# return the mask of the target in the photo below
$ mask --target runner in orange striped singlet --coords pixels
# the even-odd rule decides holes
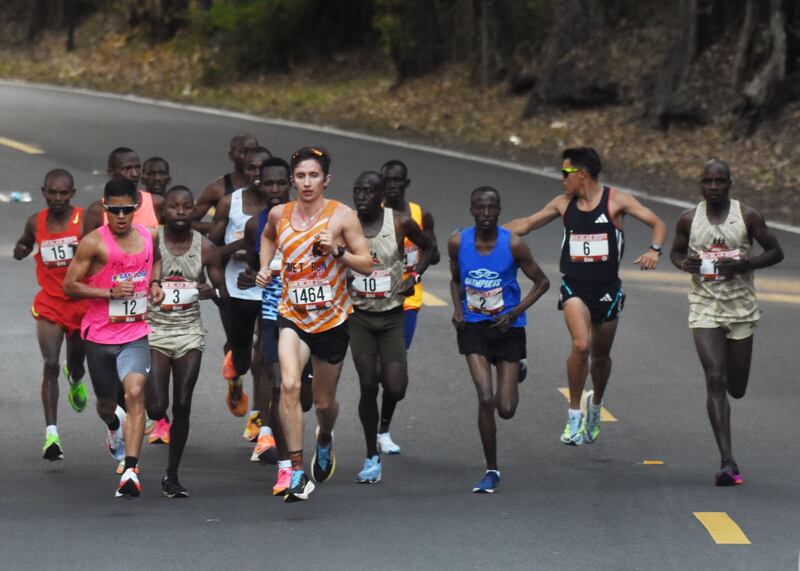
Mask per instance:
[[[330,181],[330,157],[324,150],[306,146],[291,156],[292,183],[298,193],[298,200],[271,209],[261,240],[260,269],[256,282],[263,288],[271,281],[270,263],[275,255],[281,255],[283,268],[281,274],[283,289],[278,318],[279,338],[278,348],[281,376],[280,416],[292,464],[292,480],[284,500],[291,502],[308,499],[316,486],[305,474],[302,449],[303,419],[300,401],[301,373],[310,355],[313,369],[313,389],[318,421],[317,438],[312,466],[312,477],[317,483],[327,480],[336,469],[332,447],[333,431],[339,408],[335,398],[338,379],[349,342],[347,320],[352,308],[346,285],[347,269],[368,275],[373,269],[369,246],[356,215],[349,207],[324,197],[324,191]]]

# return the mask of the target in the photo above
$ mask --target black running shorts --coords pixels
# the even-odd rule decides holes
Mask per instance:
[[[620,315],[623,309],[625,299],[625,295],[620,279],[610,284],[598,285],[589,285],[562,277],[558,309],[563,310],[564,303],[571,298],[576,297],[582,300],[589,310],[592,324],[599,324],[616,320]]]
[[[347,321],[329,330],[318,333],[310,333],[305,331],[300,328],[293,322],[281,316],[278,316],[278,329],[289,328],[295,331],[300,339],[310,348],[311,354],[332,364],[337,364],[343,361],[346,356],[350,339]]]
[[[457,331],[457,338],[459,353],[463,355],[478,354],[485,356],[492,364],[498,361],[517,362],[526,357],[526,335],[524,327],[511,327],[504,334],[491,325],[495,322],[487,320],[475,323],[465,323],[464,327]]]

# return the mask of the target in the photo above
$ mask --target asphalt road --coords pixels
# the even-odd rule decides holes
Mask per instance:
[[[521,401],[515,419],[498,422],[502,488],[491,497],[470,494],[484,467],[476,423],[476,399],[464,360],[458,354],[448,306],[425,306],[410,357],[410,386],[406,400],[399,405],[392,431],[404,454],[384,459],[383,482],[374,486],[357,486],[353,480],[363,461],[364,446],[357,414],[358,385],[349,356],[339,386],[341,412],[336,431],[337,473],[306,502],[288,505],[270,495],[276,468],[249,463],[250,446],[241,437],[244,422],[227,412],[219,369],[222,338],[215,307],[203,307],[209,347],[195,395],[191,433],[180,478],[192,497],[181,501],[163,499],[158,484],[166,464],[166,448],[146,445],[141,459],[143,496],[136,500],[115,500],[114,464],[103,447],[104,427],[90,407],[79,416],[68,407],[63,380],[59,427],[67,460],[52,464],[40,459],[44,430],[39,394],[41,362],[28,306],[36,290],[33,261],[15,262],[10,253],[28,215],[44,204],[37,191],[44,173],[57,165],[73,172],[80,191],[76,201],[83,206],[100,196],[107,153],[116,146],[131,146],[142,159],[158,154],[171,162],[173,181],[196,189],[228,170],[227,142],[234,133],[248,130],[277,155],[286,156],[303,144],[324,145],[334,155],[331,196],[350,203],[351,184],[360,171],[377,169],[386,159],[399,158],[409,165],[412,184],[408,194],[434,213],[440,245],[454,229],[469,225],[468,194],[476,186],[488,184],[502,191],[504,220],[535,210],[561,189],[555,180],[492,165],[316,131],[127,101],[2,84],[0,88],[0,137],[37,147],[44,153],[30,154],[0,143],[0,192],[32,191],[33,204],[0,204],[0,267],[4,286],[0,291],[0,569],[263,569],[796,569],[800,540],[796,476],[800,471],[797,449],[798,287],[800,237],[777,232],[788,258],[779,267],[758,273],[763,315],[757,334],[748,396],[733,405],[734,447],[746,484],[730,490],[711,485],[719,460],[706,415],[702,374],[687,327],[686,279],[664,260],[656,272],[642,276],[630,262],[650,241],[643,226],[629,219],[624,277],[628,299],[613,353],[614,367],[605,405],[617,422],[604,422],[601,439],[591,446],[565,447],[557,441],[566,418],[564,363],[570,342],[556,305],[558,277],[556,269],[561,229],[555,222],[527,240],[555,286],[529,313],[528,349],[531,374],[521,387]],[[694,513],[726,513],[750,543],[742,545],[718,544]],[[427,291],[446,301],[448,278],[444,262],[425,275]],[[680,208],[647,202],[672,228]],[[307,449],[315,423],[308,415]]]

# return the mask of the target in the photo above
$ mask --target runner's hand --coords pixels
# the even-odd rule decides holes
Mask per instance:
[[[513,323],[517,319],[518,315],[516,311],[512,310],[507,313],[497,316],[493,316],[494,322],[490,327],[498,329],[501,333],[505,333],[509,330]]]
[[[150,301],[155,305],[160,306],[165,296],[163,289],[155,282],[150,285]]]
[[[452,322],[456,329],[459,330],[463,329],[465,322],[463,312],[459,310],[455,310],[453,315]]]
[[[641,255],[633,261],[634,264],[638,264],[643,271],[648,270],[654,270],[657,266],[659,257],[659,253],[649,248],[645,253]]]
[[[265,288],[272,280],[272,272],[267,268],[259,271],[255,279],[255,283],[258,287]]]
[[[728,279],[734,277],[735,275],[745,273],[748,269],[749,265],[747,259],[720,259],[716,261],[716,268],[718,273]]]
[[[390,297],[394,297],[398,292],[406,297],[410,296],[414,294],[414,286],[415,284],[413,276],[409,276],[404,279],[397,282],[394,288],[390,293]]]
[[[322,230],[315,236],[314,253],[315,255],[326,256],[332,253],[333,249],[333,235],[327,230]]]
[[[203,300],[210,299],[214,298],[214,291],[212,287],[207,283],[204,282],[197,285],[198,295],[199,299]]]
[[[129,279],[122,281],[117,283],[112,289],[114,298],[117,299],[129,298],[135,293],[134,288],[133,282]]]
[[[14,248],[13,257],[17,260],[21,260],[28,256],[32,252],[32,247],[18,241]]]
[[[256,274],[249,268],[248,268],[238,274],[237,279],[237,287],[242,290],[251,288],[256,287]]]
[[[699,273],[701,265],[701,259],[697,256],[687,256],[683,261],[680,266],[682,270],[688,273],[694,274]]]

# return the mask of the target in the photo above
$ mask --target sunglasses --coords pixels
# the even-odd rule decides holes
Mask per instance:
[[[567,179],[568,178],[570,174],[577,172],[582,169],[571,167],[563,167],[561,170],[562,175],[563,179]]]
[[[105,204],[103,206],[106,212],[112,215],[117,216],[123,215],[126,216],[134,213],[138,205],[138,204],[131,205],[117,206],[113,206]]]

